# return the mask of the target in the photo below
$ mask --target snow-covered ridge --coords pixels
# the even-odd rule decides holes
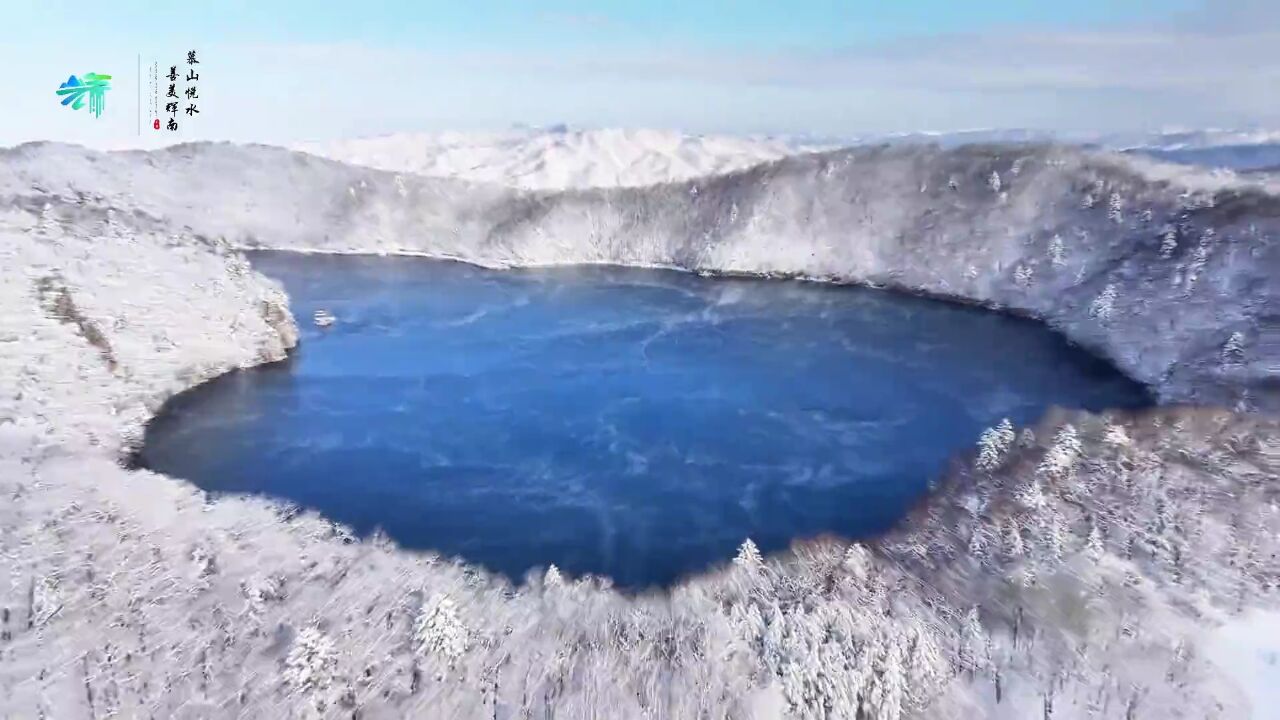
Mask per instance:
[[[817,145],[781,138],[689,135],[672,131],[636,129],[558,130],[516,130],[482,133],[411,133],[294,145],[294,149],[350,164],[403,173],[413,173],[435,177],[448,177],[529,189],[571,189],[649,185],[725,173],[800,152],[820,149]]]
[[[1044,319],[1077,341],[1111,358],[1127,373],[1155,387],[1165,400],[1276,405],[1276,372],[1256,351],[1271,344],[1280,280],[1269,268],[1280,267],[1280,198],[1246,181],[1135,158],[1050,145],[980,145],[946,150],[925,146],[857,148],[795,156],[721,176],[640,188],[537,192],[359,168],[275,148],[199,144],[146,153],[98,153],[68,146],[26,145],[5,152],[0,195],[50,194],[69,199],[92,193],[99,203],[135,209],[237,246],[336,252],[401,252],[455,258],[493,266],[584,263],[655,265],[700,271],[793,275],[890,286],[1018,310]],[[1222,348],[1237,331],[1245,347],[1240,363],[1222,364]]]
[[[1276,198],[1236,182],[1161,177],[1126,160],[1049,147],[870,149],[783,160],[723,177],[648,188],[551,194],[387,174],[269,148],[189,145],[155,153],[100,154],[66,146],[30,145],[0,152],[0,260],[19,271],[0,274],[0,364],[17,384],[0,392],[0,573],[0,714],[18,717],[509,717],[946,718],[1107,717],[1263,717],[1225,662],[1208,654],[1218,622],[1276,610],[1280,427],[1266,417],[1211,410],[1164,409],[1131,417],[1055,414],[1035,428],[994,428],[897,531],[868,543],[822,540],[764,560],[745,547],[737,562],[657,596],[623,597],[598,581],[567,578],[552,570],[515,589],[477,569],[350,538],[341,529],[253,497],[212,501],[181,481],[118,467],[113,458],[163,397],[234,367],[279,358],[295,336],[278,288],[248,267],[227,244],[347,251],[424,252],[498,265],[540,262],[655,262],[693,270],[797,274],[899,286],[1033,312],[1108,355],[1171,398],[1260,402],[1280,365],[1275,334]]]

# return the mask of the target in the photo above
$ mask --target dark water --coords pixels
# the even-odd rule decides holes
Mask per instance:
[[[150,468],[187,478],[212,491],[259,493],[284,498],[367,532],[379,526],[403,545],[439,550],[520,578],[529,568],[554,563],[571,574],[607,574],[626,587],[662,584],[729,558],[748,535],[767,551],[824,531],[859,537],[882,531],[899,519],[953,453],[971,447],[981,430],[1007,416],[1019,424],[1035,420],[1050,404],[1095,409],[1146,404],[1143,390],[1034,322],[885,292],[779,281],[708,279],[675,272],[594,268],[499,272],[430,260],[257,254],[254,265],[284,282],[302,326],[303,343],[291,361],[222,377],[174,400],[149,429],[140,460]],[[327,330],[309,323],[315,308],[333,311],[339,322]]]

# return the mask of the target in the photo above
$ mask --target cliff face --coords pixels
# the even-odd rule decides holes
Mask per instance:
[[[746,552],[730,567],[687,580],[664,596],[624,597],[600,581],[547,574],[515,589],[475,568],[352,538],[342,529],[259,498],[209,499],[183,482],[118,466],[113,459],[165,397],[230,369],[281,358],[297,337],[282,291],[252,270],[231,246],[425,253],[496,265],[586,262],[664,264],[698,271],[788,274],[888,285],[1033,313],[1155,387],[1164,400],[1275,406],[1280,347],[1276,334],[1278,200],[1249,186],[1169,177],[1130,161],[1054,147],[858,150],[795,158],[714,179],[639,189],[545,194],[388,175],[269,148],[191,145],[157,153],[100,154],[66,146],[31,145],[0,152],[0,261],[0,332],[0,364],[15,383],[0,390],[0,569],[0,716],[476,717],[544,716],[798,718],[1249,717],[1249,696],[1211,652],[1218,623],[1276,609],[1280,429],[1265,415],[1171,407],[1131,416],[1052,415],[1036,428],[1002,429],[984,437],[976,457],[959,458],[934,493],[896,530],[877,542],[811,541],[763,561]]]
[[[237,246],[346,252],[407,252],[449,257],[495,266],[582,263],[654,264],[703,271],[793,275],[890,286],[1005,308],[1039,317],[1155,389],[1163,401],[1280,408],[1280,199],[1258,187],[1122,157],[1051,146],[971,146],[950,150],[922,147],[853,149],[795,157],[715,178],[652,187],[560,193],[536,193],[354,168],[275,148],[193,144],[155,153],[96,154],[75,147],[29,145],[6,151],[0,194],[48,194],[141,212]]]

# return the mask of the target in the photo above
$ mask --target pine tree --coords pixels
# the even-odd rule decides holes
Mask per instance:
[[[1055,267],[1061,267],[1066,264],[1064,243],[1061,236],[1055,234],[1050,242],[1048,250],[1051,264]]]
[[[455,603],[449,596],[441,594],[433,597],[420,611],[415,622],[414,635],[418,652],[423,655],[434,655],[443,658],[450,666],[465,653],[469,645],[469,631],[462,619]]]
[[[36,228],[36,232],[39,237],[46,238],[51,238],[58,229],[58,227],[53,208],[51,203],[46,202],[42,207]]]
[[[978,444],[979,453],[976,463],[979,470],[990,472],[998,468],[1004,461],[1016,437],[1012,424],[1008,418],[1004,418],[995,428],[989,428],[981,434]]]
[[[562,587],[565,583],[561,572],[555,564],[550,564],[544,576],[544,586],[549,588]]]
[[[748,537],[741,545],[736,556],[733,561],[736,566],[753,571],[763,567],[763,559],[755,543]]]
[[[1243,361],[1245,353],[1245,339],[1244,334],[1238,331],[1232,333],[1223,347],[1222,354],[1222,359],[1224,364],[1237,364]]]
[[[1130,445],[1131,441],[1124,427],[1116,424],[1108,423],[1104,430],[1102,439],[1104,443],[1113,447],[1126,447]]]
[[[317,713],[322,713],[332,703],[333,685],[338,663],[338,656],[335,642],[313,625],[304,629],[297,635],[286,658],[283,678],[286,684],[306,696]]]
[[[1061,427],[1038,467],[1038,474],[1053,478],[1064,478],[1070,476],[1074,471],[1076,463],[1082,452],[1082,447],[1076,429],[1070,423]]]
[[[984,664],[983,652],[986,646],[987,638],[985,630],[982,626],[977,606],[972,606],[962,619],[961,630],[961,662],[964,669],[968,670],[971,676],[983,668]]]
[[[1108,284],[1103,291],[1094,300],[1090,306],[1089,314],[1104,323],[1108,322],[1112,317],[1114,310],[1114,305],[1118,294],[1115,284]]]
[[[1091,526],[1086,542],[1086,554],[1092,561],[1096,562],[1100,560],[1104,554],[1105,548],[1102,536],[1099,527],[1095,521]]]
[[[1176,227],[1170,227],[1163,235],[1160,251],[1160,256],[1166,259],[1171,258],[1178,246],[1178,232]]]
[[[1114,223],[1119,224],[1123,222],[1123,200],[1121,196],[1117,191],[1110,194],[1108,209],[1108,218]]]
[[[872,681],[864,707],[872,720],[898,720],[902,717],[906,684],[903,657],[903,650],[900,638],[895,633],[886,639],[883,652],[879,659],[876,675]]]

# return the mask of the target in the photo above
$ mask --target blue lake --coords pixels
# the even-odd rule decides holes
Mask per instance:
[[[301,326],[303,342],[288,361],[224,376],[173,399],[149,426],[139,462],[215,492],[264,494],[312,508],[365,534],[378,526],[402,545],[455,555],[518,579],[531,569],[554,563],[571,575],[600,574],[630,588],[669,584],[680,576],[726,561],[747,536],[767,552],[824,532],[858,538],[882,532],[903,516],[954,454],[972,447],[980,432],[1007,416],[1020,425],[1034,421],[1051,405],[1096,409],[1148,405],[1145,390],[1034,321],[881,291],[776,280],[706,278],[674,272],[600,267],[497,271],[426,259],[254,253],[254,266],[284,283]],[[328,329],[309,322],[316,308],[338,317]]]

